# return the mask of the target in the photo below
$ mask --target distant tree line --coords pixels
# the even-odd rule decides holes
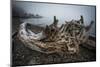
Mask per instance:
[[[12,10],[12,17],[23,18],[41,18],[43,17],[38,14],[27,13],[26,11],[21,8],[17,7],[13,7]]]

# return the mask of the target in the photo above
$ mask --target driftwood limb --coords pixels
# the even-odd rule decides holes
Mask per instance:
[[[65,24],[62,24],[61,27],[59,27],[57,26],[58,22],[58,18],[57,20],[55,15],[54,18],[54,22],[50,25],[49,26],[47,25],[45,29],[46,30],[41,31],[40,33],[36,34],[30,30],[25,27],[29,24],[27,23],[22,23],[20,26],[18,34],[19,39],[28,47],[32,49],[33,50],[34,50],[44,53],[48,54],[53,53],[64,53],[71,54],[78,53],[79,51],[79,45],[85,42],[86,42],[87,38],[88,40],[87,30],[86,30],[87,28],[84,25],[84,20],[82,15],[81,18],[81,19],[77,21],[75,20],[74,20],[70,22],[65,22]],[[89,30],[91,28],[92,22],[89,27],[88,25],[89,29],[88,27]]]

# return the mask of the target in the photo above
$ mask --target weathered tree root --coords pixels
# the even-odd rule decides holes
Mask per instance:
[[[36,34],[28,29],[26,29],[26,27],[28,23],[22,23],[20,26],[19,30],[18,37],[25,45],[26,46],[32,49],[33,50],[34,50],[44,53],[48,54],[55,53],[62,53],[71,54],[78,53],[79,51],[79,45],[85,42],[88,38],[87,31],[90,29],[92,24],[89,25],[91,26],[85,27],[84,24],[83,16],[81,16],[81,19],[77,21],[75,20],[73,20],[69,22],[66,21],[66,23],[61,25],[60,29],[57,25],[58,23],[58,19],[57,21],[56,16],[54,16],[54,20],[53,24],[52,24],[48,26],[46,26],[45,30],[44,30],[41,32],[37,34]],[[87,29],[88,27],[88,30]]]

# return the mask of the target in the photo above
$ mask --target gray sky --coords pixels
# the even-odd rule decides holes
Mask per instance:
[[[18,7],[22,8],[23,9],[28,13],[39,14],[45,17],[50,17],[51,19],[54,15],[57,16],[58,19],[61,20],[65,20],[63,21],[68,20],[69,21],[73,19],[77,20],[80,19],[80,15],[83,15],[85,23],[87,26],[91,21],[91,20],[95,21],[95,7],[93,6],[86,6],[72,5],[57,4],[53,4],[41,3],[27,2],[17,2],[14,4]]]

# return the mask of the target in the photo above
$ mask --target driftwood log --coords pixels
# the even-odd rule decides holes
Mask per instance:
[[[30,23],[25,22],[21,24],[19,28],[17,37],[18,37],[20,41],[24,43],[25,46],[33,50],[34,50],[44,53],[48,54],[55,53],[62,53],[71,54],[78,53],[79,51],[79,45],[83,43],[85,43],[89,36],[87,33],[91,27],[93,23],[93,20],[89,26],[85,26],[84,24],[84,20],[82,15],[81,18],[78,20],[74,20],[67,22],[69,21],[65,21],[65,24],[62,24],[61,27],[58,27],[57,25],[59,21],[58,22],[58,18],[57,20],[55,15],[54,17],[54,21],[51,25],[47,25],[45,29],[39,33],[32,32],[31,30],[26,27],[31,24],[28,24]]]

